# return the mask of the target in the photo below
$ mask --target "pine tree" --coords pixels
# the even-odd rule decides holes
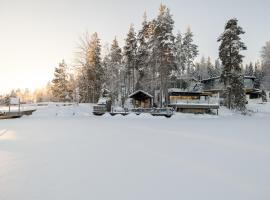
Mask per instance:
[[[265,47],[264,45],[261,52],[262,64],[262,68],[263,80],[263,84],[264,88],[270,90],[270,41],[266,42]]]
[[[70,73],[69,75],[68,73],[68,84],[67,84],[68,98],[71,100],[69,101],[74,101],[78,100],[76,98],[76,94],[77,82],[75,78],[75,75]]]
[[[161,5],[159,11],[157,19],[152,22],[154,29],[154,33],[151,39],[151,44],[152,58],[155,63],[155,67],[158,73],[160,93],[160,106],[163,106],[163,102],[166,106],[168,102],[168,91],[169,77],[171,74],[172,70],[176,68],[175,55],[175,45],[174,40],[175,38],[172,32],[174,27],[174,22],[171,15],[169,9],[165,5]]]
[[[105,56],[103,60],[103,64],[105,72],[105,82],[106,88],[110,90],[112,96],[112,100],[115,101],[117,101],[120,94],[120,82],[121,84],[120,76],[120,72],[122,65],[122,53],[117,40],[116,37],[115,38],[112,42],[108,55]]]
[[[211,58],[209,57],[208,57],[206,65],[207,67],[207,71],[208,77],[206,78],[212,78],[217,76],[217,74],[215,68],[211,62]]]
[[[183,60],[185,67],[186,70],[188,75],[191,76],[194,70],[194,60],[198,55],[198,47],[197,45],[193,43],[193,33],[192,33],[190,28],[188,28],[186,33],[185,34],[183,38],[183,54],[184,52]]]
[[[100,40],[97,33],[94,33],[91,38],[90,48],[88,54],[88,58],[89,58],[88,62],[87,75],[89,83],[89,88],[88,92],[90,92],[91,100],[92,98],[91,102],[97,102],[97,101],[100,96],[101,92],[101,87],[103,82],[103,78],[104,72],[101,63],[101,49]]]
[[[248,76],[254,76],[254,68],[252,63],[251,61],[249,65],[246,65],[245,71],[245,75]]]
[[[185,57],[184,57],[185,55],[183,49],[183,39],[181,33],[182,32],[178,32],[178,33],[176,37],[175,45],[176,51],[176,77],[178,77],[178,78],[182,75],[183,75],[185,68]]]
[[[149,92],[150,90],[153,95],[155,91],[156,90],[160,88],[158,88],[159,82],[158,77],[159,75],[158,68],[160,56],[159,42],[157,38],[156,32],[156,25],[157,21],[158,20],[154,19],[149,22],[148,21],[147,34],[148,38],[147,45],[148,51],[149,51],[147,63],[148,67],[149,75]]]
[[[226,91],[225,94],[225,103],[227,107],[231,109],[235,109],[243,111],[245,108],[245,101],[246,103],[244,92],[245,94],[243,83],[243,77],[241,80],[241,67],[242,61],[244,56],[240,54],[240,50],[246,50],[246,46],[241,40],[240,35],[245,33],[242,28],[238,24],[238,20],[234,18],[228,21],[225,26],[225,30],[218,39],[218,42],[221,42],[219,49],[219,56],[223,66],[223,70],[221,76],[221,81],[224,82]],[[237,99],[242,98],[244,99]]]
[[[100,40],[97,33],[95,33],[90,37],[87,32],[82,39],[81,37],[81,43],[79,49],[77,61],[79,66],[78,73],[78,84],[79,88],[80,102],[96,102],[100,95],[102,83],[103,83],[104,73],[103,69],[101,65],[101,49]]]
[[[148,43],[149,35],[148,31],[149,27],[149,23],[147,21],[146,13],[144,13],[142,28],[138,33],[137,37],[138,47],[136,56],[137,56],[136,60],[137,62],[136,67],[137,65],[138,76],[135,88],[137,89],[135,90],[142,89],[150,89],[148,81],[149,81],[150,76],[150,72],[148,67],[149,57],[149,52]]]
[[[242,74],[238,73],[234,73],[232,74],[231,83],[231,89],[232,97],[231,104],[231,108],[242,112],[245,113],[246,109],[246,96],[244,88],[244,78]]]
[[[54,78],[52,81],[52,92],[54,99],[54,100],[59,101],[66,101],[66,97],[68,94],[68,79],[67,70],[67,66],[64,60],[63,59],[61,63],[59,63],[59,66],[55,68],[54,77]]]
[[[215,62],[214,71],[215,69],[215,76],[220,76],[222,71],[222,65],[220,63],[219,59],[216,59]]]
[[[261,87],[262,82],[263,78],[263,73],[261,69],[260,63],[258,60],[255,64],[254,74],[255,78],[254,85],[255,88],[260,89]]]
[[[137,55],[136,57],[137,51],[137,43],[135,31],[133,27],[133,25],[131,25],[128,33],[127,36],[125,43],[123,55],[124,55],[125,68],[127,80],[127,88],[128,86],[127,92],[128,94],[134,91],[135,89],[135,84],[136,80],[135,79],[136,61]]]
[[[204,55],[201,59],[200,63],[196,63],[195,66],[195,68],[192,74],[194,78],[197,78],[195,79],[200,80],[208,78],[208,72],[207,63],[205,58]]]

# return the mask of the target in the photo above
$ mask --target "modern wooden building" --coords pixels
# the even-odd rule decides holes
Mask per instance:
[[[184,91],[180,89],[176,88],[171,88],[168,90],[169,100],[169,106],[174,108],[175,110],[179,112],[192,113],[211,113],[213,109],[214,110],[215,110],[218,115],[219,103],[219,98],[218,94],[213,95],[213,94],[208,92],[190,91]]]
[[[213,93],[218,93],[222,94],[225,89],[224,82],[223,84],[220,80],[220,76],[216,76],[218,77],[207,78],[209,79],[200,80],[203,85],[203,91]],[[255,87],[255,79],[257,79],[253,76],[244,76],[244,88],[246,93],[249,97],[250,99],[259,98],[261,97],[261,90],[256,88]]]

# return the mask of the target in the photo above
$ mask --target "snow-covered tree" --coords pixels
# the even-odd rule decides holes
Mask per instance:
[[[194,61],[195,59],[198,55],[198,47],[197,45],[193,43],[193,33],[192,33],[190,28],[188,28],[186,33],[184,34],[183,41],[183,47],[182,45],[184,55],[183,58],[182,62],[184,63],[185,69],[186,70],[188,75],[192,75],[192,74],[194,70]]]
[[[246,65],[245,71],[245,75],[248,76],[254,76],[254,69],[253,64],[251,61],[249,65]]]
[[[127,37],[125,41],[125,45],[123,49],[124,61],[126,77],[127,91],[128,94],[134,91],[135,89],[135,85],[136,79],[135,81],[136,65],[136,61],[137,55],[136,57],[137,51],[137,43],[136,34],[133,25],[131,25],[128,32]]]
[[[176,36],[175,44],[176,52],[176,77],[178,77],[178,78],[182,75],[183,75],[185,68],[185,60],[186,62],[185,55],[183,49],[183,39],[181,33],[182,32],[178,32]]]
[[[221,76],[221,81],[224,82],[226,91],[225,94],[225,105],[231,109],[235,109],[243,111],[245,108],[246,99],[245,101],[245,94],[242,75],[241,68],[242,61],[244,56],[240,53],[242,50],[246,50],[246,46],[241,40],[240,35],[245,33],[242,28],[238,24],[238,19],[234,18],[228,21],[225,26],[225,30],[218,39],[218,42],[220,42],[219,51],[219,57],[222,62],[223,70]]]
[[[68,81],[67,66],[64,60],[63,59],[61,63],[59,63],[59,66],[55,68],[54,77],[52,81],[52,93],[55,101],[66,101],[66,97],[68,94]]]
[[[197,78],[195,79],[200,80],[208,78],[208,68],[207,64],[208,64],[206,61],[205,57],[203,56],[201,59],[200,63],[196,63],[195,66],[195,67],[192,74],[194,78]]]
[[[103,76],[104,72],[101,63],[101,47],[97,32],[90,36],[87,32],[80,40],[79,52],[77,54],[77,62],[79,67],[78,70],[78,82],[80,97],[80,102],[96,102],[100,96],[101,88],[103,81]]]
[[[106,89],[110,90],[113,100],[113,101],[117,100],[120,94],[120,82],[121,84],[120,76],[120,72],[122,65],[122,53],[117,40],[115,36],[115,38],[112,42],[110,49],[107,55],[106,54],[103,60],[103,66],[105,73],[105,85]]]
[[[215,76],[220,76],[222,71],[222,66],[218,58],[217,60],[216,58],[214,67],[215,71]]]
[[[101,49],[100,40],[97,33],[94,33],[91,38],[90,48],[88,53],[89,59],[88,67],[87,72],[88,79],[89,83],[89,87],[90,91],[88,91],[92,93],[92,102],[96,102],[100,96],[102,83],[103,83],[103,76],[104,72],[102,67],[101,64]]]
[[[256,63],[255,61],[254,77],[255,75],[254,87],[258,89],[262,87],[261,86],[263,78],[263,74],[260,63],[258,60]]]
[[[149,63],[149,50],[148,46],[149,34],[148,30],[149,28],[149,24],[147,21],[146,13],[144,13],[143,21],[141,30],[139,30],[137,37],[137,41],[138,45],[136,57],[137,65],[136,63],[138,75],[137,76],[136,84],[135,88],[136,90],[141,89],[146,89],[146,88],[150,89],[149,84],[151,83],[148,83],[150,75],[150,71],[148,67]]]
[[[215,66],[211,63],[211,59],[212,58],[208,57],[206,65],[207,66],[207,70],[208,78],[212,78],[217,76],[217,71],[216,73]]]
[[[242,74],[238,73],[233,73],[231,79],[231,98],[231,108],[239,111],[244,112],[246,111],[246,94],[244,88],[244,77]]]
[[[173,34],[174,22],[170,13],[170,11],[165,5],[161,5],[160,7],[158,16],[156,20],[153,20],[152,24],[154,25],[154,33],[151,40],[151,44],[152,58],[155,63],[155,66],[158,73],[160,93],[160,101],[162,107],[164,102],[165,106],[168,102],[168,91],[169,77],[172,71],[176,67],[175,60],[175,45],[174,40],[175,38]]]
[[[262,90],[261,97],[262,95],[262,102],[267,102],[267,95],[265,91],[266,90]]]
[[[270,41],[269,41],[267,43],[266,41],[265,47],[264,45],[261,52],[262,64],[263,81],[263,84],[264,88],[270,90]]]

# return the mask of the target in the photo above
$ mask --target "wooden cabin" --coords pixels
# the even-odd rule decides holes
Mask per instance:
[[[153,96],[150,94],[142,90],[138,90],[134,92],[128,96],[128,97],[132,99],[134,107],[135,108],[151,108],[153,105]]]

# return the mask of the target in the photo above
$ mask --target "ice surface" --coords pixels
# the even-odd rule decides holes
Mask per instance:
[[[121,116],[92,116],[91,111],[92,105],[86,104],[64,106],[51,104],[37,107],[37,111],[31,116],[26,116],[20,119],[0,120],[0,200],[72,200],[76,199],[111,200],[177,200],[181,199],[190,200],[198,199],[203,200],[270,200],[270,135],[269,131],[270,113],[270,104],[258,104],[254,102],[248,106],[256,112],[251,116],[242,116],[221,107],[220,116],[208,115],[178,114],[169,119],[162,117],[154,117],[149,114]]]

